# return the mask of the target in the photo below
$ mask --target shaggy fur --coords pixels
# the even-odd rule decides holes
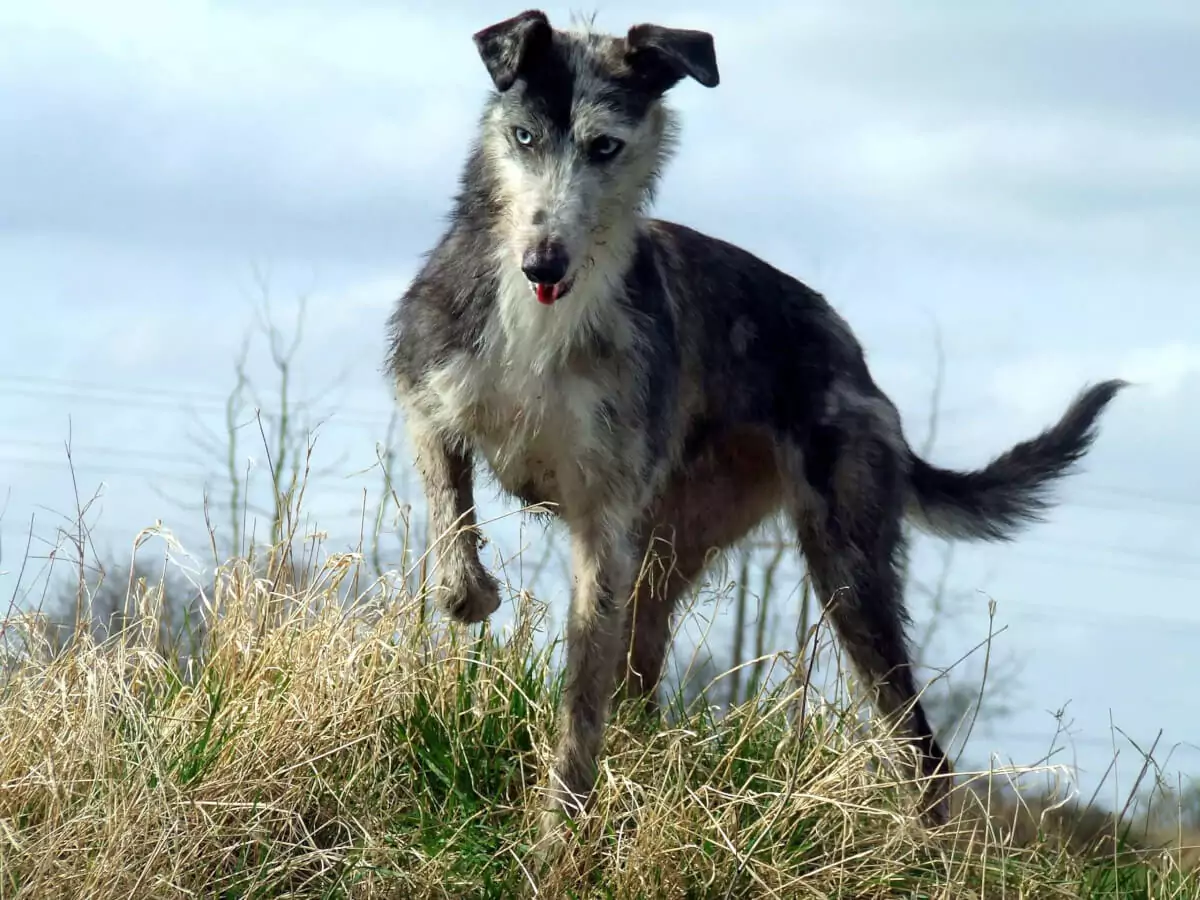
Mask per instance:
[[[406,414],[434,530],[441,535],[437,583],[444,608],[461,622],[480,622],[501,604],[497,584],[478,559],[472,469],[483,461],[505,491],[529,504],[548,503],[569,527],[575,584],[568,622],[565,693],[548,813],[579,810],[591,791],[612,696],[626,658],[625,689],[653,706],[676,602],[711,560],[777,511],[789,516],[818,593],[854,665],[878,690],[877,707],[906,726],[921,752],[929,794],[931,821],[944,818],[950,769],[922,708],[910,664],[899,575],[905,515],[933,534],[1003,541],[1047,508],[1050,484],[1067,473],[1093,441],[1098,417],[1123,384],[1112,380],[1084,390],[1057,424],[975,472],[950,472],[920,460],[906,442],[897,410],[875,383],[849,326],[820,294],[743,249],[680,225],[647,217],[655,182],[674,144],[675,124],[662,96],[684,77],[714,88],[720,80],[711,35],[641,24],[622,37],[553,29],[540,11],[529,11],[477,32],[475,43],[495,87],[485,106],[447,227],[391,315],[388,369]],[[634,579],[648,554],[650,578]]]

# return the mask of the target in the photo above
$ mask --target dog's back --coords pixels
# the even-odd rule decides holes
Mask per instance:
[[[653,244],[665,289],[672,299],[681,346],[687,347],[688,379],[700,383],[706,402],[703,417],[727,421],[732,425],[760,425],[774,429],[808,431],[821,419],[832,384],[843,382],[866,394],[877,394],[860,345],[844,320],[819,293],[743,248],[676,223],[655,220],[648,222],[646,232]]]

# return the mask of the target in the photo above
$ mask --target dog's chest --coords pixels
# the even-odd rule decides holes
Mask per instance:
[[[463,354],[441,369],[429,380],[424,405],[443,429],[466,437],[483,456],[503,488],[512,493],[562,503],[564,490],[587,479],[596,462],[607,455],[611,434],[605,414],[606,387],[602,373],[587,375],[570,370],[552,369],[539,372],[507,361]]]

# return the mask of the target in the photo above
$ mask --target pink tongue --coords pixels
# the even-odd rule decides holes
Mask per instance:
[[[550,305],[554,303],[558,296],[558,284],[550,284],[538,283],[536,286],[536,296],[538,301],[545,305]]]

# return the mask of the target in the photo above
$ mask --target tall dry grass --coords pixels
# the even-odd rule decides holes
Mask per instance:
[[[542,871],[531,862],[540,786],[551,758],[558,684],[541,627],[546,609],[522,593],[512,629],[469,631],[426,616],[424,600],[384,581],[363,585],[356,555],[333,555],[314,565],[297,588],[240,558],[221,566],[205,604],[201,644],[188,654],[170,652],[159,641],[162,593],[155,585],[135,587],[126,627],[100,642],[83,630],[61,650],[40,636],[37,620],[16,615],[5,623],[6,666],[0,700],[0,898],[114,898],[733,897],[926,897],[931,898],[1200,897],[1196,876],[1181,870],[1177,853],[1134,854],[1111,848],[1098,855],[1027,833],[1014,840],[982,814],[966,812],[944,835],[929,835],[915,823],[915,792],[903,782],[905,743],[857,719],[854,708],[816,701],[791,679],[720,716],[698,705],[661,726],[620,709],[600,772],[594,810],[579,825],[574,851]]]

